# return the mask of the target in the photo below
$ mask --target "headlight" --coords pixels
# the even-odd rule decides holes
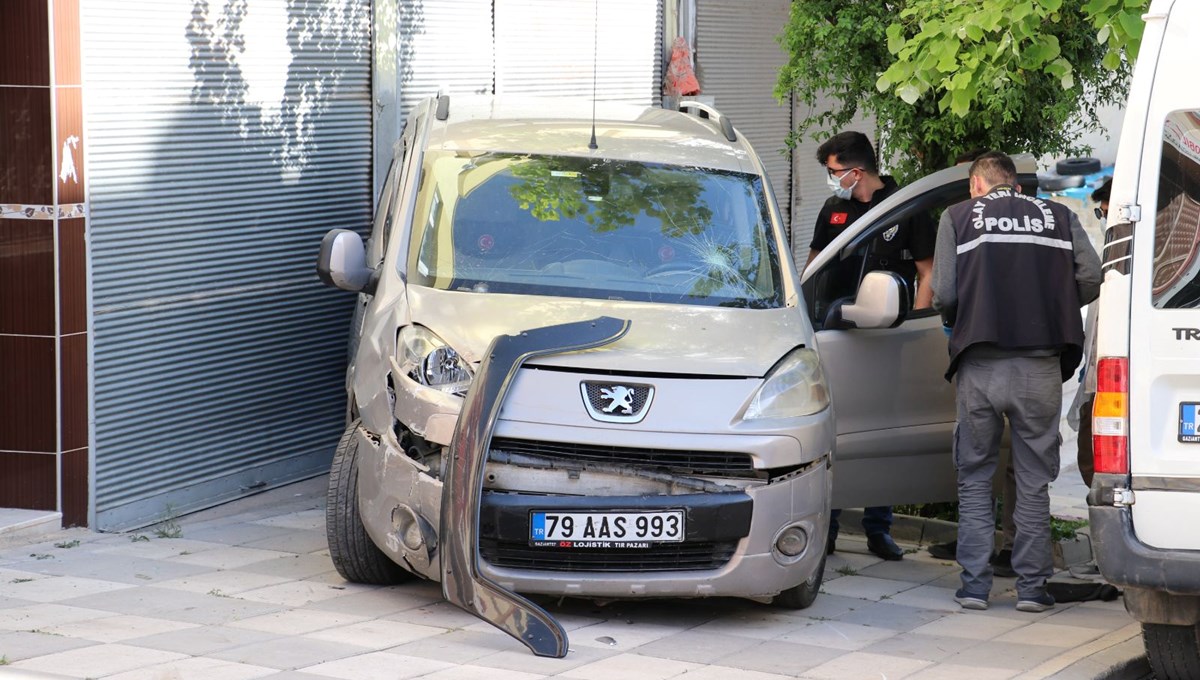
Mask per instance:
[[[461,396],[466,394],[472,379],[472,370],[457,352],[431,331],[419,326],[406,326],[400,330],[398,338],[398,360],[403,371],[412,379],[423,385],[435,388],[441,391]]]
[[[800,348],[787,355],[769,374],[753,398],[744,416],[745,420],[794,417],[814,414],[828,407],[830,400],[829,391],[816,351],[808,348]]]

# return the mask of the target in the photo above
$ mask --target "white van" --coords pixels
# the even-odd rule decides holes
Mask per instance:
[[[1097,396],[1093,412],[1095,475],[1089,495],[1093,542],[1101,571],[1110,582],[1124,588],[1126,608],[1143,626],[1148,655],[1158,678],[1200,678],[1200,413],[1200,91],[1195,86],[1195,66],[1200,55],[1200,3],[1187,0],[1154,0],[1145,19],[1144,40],[1135,70],[1115,170],[1103,256],[1104,272],[1097,328]]]

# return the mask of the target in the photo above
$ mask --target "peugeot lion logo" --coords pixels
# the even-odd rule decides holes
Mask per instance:
[[[590,417],[596,420],[604,422],[635,423],[640,422],[646,415],[654,394],[654,389],[651,385],[637,384],[621,384],[602,382],[584,381],[580,385],[584,403]]]

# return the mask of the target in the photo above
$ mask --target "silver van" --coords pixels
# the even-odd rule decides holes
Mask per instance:
[[[369,239],[338,229],[324,239],[317,271],[328,284],[360,294],[347,377],[348,427],[334,456],[328,506],[329,551],[339,572],[352,582],[391,583],[412,575],[440,581],[448,598],[506,629],[541,653],[566,652],[555,640],[539,651],[527,627],[510,626],[514,610],[526,624],[545,614],[515,593],[604,598],[737,596],[801,608],[811,604],[821,584],[830,508],[954,499],[950,444],[955,414],[953,388],[943,380],[947,345],[936,313],[912,313],[908,283],[892,272],[861,272],[867,242],[912,211],[936,209],[967,197],[967,168],[952,168],[904,188],[847,230],[799,277],[762,162],[729,120],[710,108],[690,103],[688,112],[600,104],[593,117],[592,102],[441,96],[414,110],[398,146]],[[827,283],[848,266],[860,273],[858,290],[835,290]]]

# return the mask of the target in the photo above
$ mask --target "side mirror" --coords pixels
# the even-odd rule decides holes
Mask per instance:
[[[365,247],[361,236],[353,231],[342,229],[334,229],[326,234],[322,239],[317,266],[317,273],[323,283],[346,291],[357,292],[363,290],[371,278],[372,270],[367,266]]]
[[[908,287],[901,275],[888,271],[873,271],[866,274],[859,287],[853,304],[845,304],[841,306],[841,316],[843,321],[852,323],[856,328],[890,328],[899,325],[904,319],[910,306],[909,301]]]

